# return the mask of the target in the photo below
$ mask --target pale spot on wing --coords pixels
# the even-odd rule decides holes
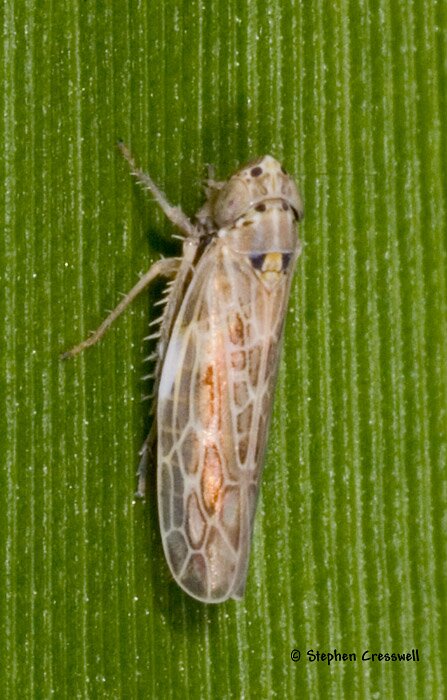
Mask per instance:
[[[206,529],[206,523],[205,518],[201,511],[197,496],[194,492],[188,497],[187,510],[186,527],[187,535],[192,548],[197,549],[201,547]]]
[[[220,513],[220,519],[222,527],[235,550],[237,549],[239,543],[240,529],[240,486],[231,486],[226,488],[224,492],[223,503]]]
[[[174,338],[172,338],[168,346],[166,356],[164,360],[158,392],[158,400],[161,401],[170,397],[171,396],[174,383],[179,367],[179,359],[183,345],[183,334],[179,334]]]
[[[220,508],[220,499],[223,479],[222,466],[222,459],[216,445],[212,444],[205,447],[205,452],[202,470],[201,485],[203,502],[207,511],[210,515]]]
[[[233,553],[216,528],[212,527],[207,538],[206,548],[206,552],[209,569],[209,574],[211,593],[211,598],[219,598],[226,594],[233,579],[235,568],[235,558]]]

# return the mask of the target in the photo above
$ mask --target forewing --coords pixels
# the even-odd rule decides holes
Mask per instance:
[[[291,275],[281,275],[274,285],[267,286],[254,271],[246,255],[237,254],[217,239],[204,254],[196,269],[174,325],[164,360],[159,386],[158,409],[158,483],[160,524],[165,553],[175,579],[190,595],[205,602],[219,602],[230,597],[241,598],[245,586],[253,522],[265,451],[267,431],[271,412],[281,337]]]

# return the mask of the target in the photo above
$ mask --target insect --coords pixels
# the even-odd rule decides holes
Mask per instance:
[[[167,287],[166,301],[157,338],[155,388],[157,398],[155,424],[143,447],[139,473],[139,493],[144,495],[146,474],[153,443],[157,442],[157,484],[159,517],[164,553],[175,581],[192,597],[209,604],[244,596],[256,505],[265,455],[283,328],[293,271],[301,249],[296,224],[303,216],[302,202],[294,181],[274,158],[267,155],[241,168],[226,182],[206,180],[206,201],[192,223],[179,208],[172,207],[150,177],[137,168],[128,148],[118,144],[135,177],[150,192],[171,221],[184,235],[182,258],[161,259],[153,265],[92,336],[62,356],[71,357],[99,340],[114,320],[156,275],[172,278]]]

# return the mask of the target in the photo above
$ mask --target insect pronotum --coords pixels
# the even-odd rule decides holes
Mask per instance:
[[[62,355],[68,359],[99,340],[114,320],[157,275],[171,277],[158,337],[155,378],[156,414],[154,426],[143,447],[139,471],[139,493],[144,495],[147,464],[153,442],[157,441],[157,485],[160,528],[165,555],[174,579],[191,596],[208,604],[244,596],[255,511],[264,459],[283,329],[292,276],[301,249],[295,224],[303,215],[302,201],[294,182],[277,160],[267,155],[239,169],[227,182],[206,181],[206,201],[192,223],[179,208],[172,207],[148,175],[138,169],[124,144],[118,144],[136,179],[149,190],[169,219],[184,235],[182,258],[161,259],[151,267],[91,337]]]

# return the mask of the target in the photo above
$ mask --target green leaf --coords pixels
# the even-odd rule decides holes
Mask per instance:
[[[446,215],[447,13],[445,3],[400,0],[312,2],[302,0],[179,2],[48,2],[6,0],[2,5],[1,90],[0,385],[0,542],[3,567],[0,582],[0,687],[5,698],[442,698],[446,692],[446,573],[447,348]],[[154,479],[146,504],[133,501],[138,451],[149,426],[148,407],[139,398],[151,388],[141,380],[148,321],[154,319],[161,288],[155,286],[126,313],[98,346],[70,362],[60,362],[59,353],[84,338],[161,253],[168,256],[179,251],[169,223],[132,180],[114,145],[121,137],[170,198],[192,215],[202,202],[201,183],[208,162],[223,179],[242,162],[267,152],[279,158],[298,180],[307,212],[300,234],[305,243],[294,283],[245,599],[207,607],[187,597],[174,583],[164,560],[158,528]],[[362,654],[404,652],[418,649],[419,661],[361,660]],[[309,661],[306,651],[357,654],[357,660]],[[291,649],[301,650],[301,661],[291,661]]]

